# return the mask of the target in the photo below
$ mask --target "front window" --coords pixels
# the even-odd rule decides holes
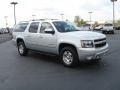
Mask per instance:
[[[41,24],[40,33],[45,33],[45,29],[52,29],[53,31],[53,28],[51,24],[47,22],[44,22]]]
[[[71,23],[63,21],[54,21],[53,23],[58,31],[61,32],[65,32],[78,31],[75,26]]]

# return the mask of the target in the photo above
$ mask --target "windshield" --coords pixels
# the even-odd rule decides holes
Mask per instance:
[[[78,31],[74,25],[72,23],[63,21],[54,21],[53,23],[58,31],[61,32],[65,32]]]
[[[106,24],[103,26],[114,26],[111,24]]]

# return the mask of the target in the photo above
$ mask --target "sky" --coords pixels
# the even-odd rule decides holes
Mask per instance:
[[[85,21],[89,21],[90,16],[88,12],[94,12],[91,15],[92,21],[103,21],[112,20],[112,4],[110,0],[2,0],[2,2],[0,4],[0,12],[1,10],[0,17],[0,27],[4,27],[6,26],[6,22],[5,17],[6,15],[7,17],[8,26],[12,27],[14,24],[14,20],[13,7],[10,3],[14,1],[19,3],[16,6],[16,14],[17,22],[22,21],[30,20],[33,19],[32,15],[35,15],[34,19],[46,18],[50,18],[61,19],[61,15],[59,14],[64,14],[63,19],[67,19],[71,21],[75,20],[74,19],[74,16],[79,16],[85,20]],[[120,19],[120,0],[118,0],[115,4],[115,13],[116,19]]]

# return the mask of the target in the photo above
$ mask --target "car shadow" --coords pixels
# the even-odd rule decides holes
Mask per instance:
[[[39,61],[49,64],[53,63],[52,64],[52,68],[54,63],[55,68],[62,68],[63,70],[63,68],[67,70],[74,71],[78,71],[82,70],[89,71],[95,71],[100,72],[98,71],[103,71],[107,70],[107,69],[109,66],[107,62],[105,62],[107,61],[103,59],[103,60],[91,62],[92,61],[87,61],[81,62],[75,67],[71,67],[71,68],[63,66],[61,61],[60,61],[58,56],[53,56],[41,54],[40,53],[30,52],[28,56],[31,58],[33,58],[35,60],[36,59],[37,60],[41,60]]]
[[[53,55],[49,55],[36,52],[30,51],[32,52],[29,52],[28,56],[37,60],[40,60],[45,62],[56,63],[56,64],[61,63],[58,56]]]

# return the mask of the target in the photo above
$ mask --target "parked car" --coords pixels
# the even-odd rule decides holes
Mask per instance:
[[[116,30],[120,30],[120,26],[115,26],[114,29]]]
[[[91,24],[85,24],[80,27],[79,28],[80,30],[85,31],[89,31],[93,30],[93,28]]]
[[[4,27],[3,32],[5,34],[10,32],[5,28]]]
[[[109,33],[114,34],[114,28],[113,24],[107,23],[103,25],[102,33]]]
[[[94,30],[99,31],[101,31],[103,29],[103,25],[97,25],[94,29]]]
[[[5,28],[1,28],[0,30],[0,34],[3,34],[8,33],[8,30]]]
[[[56,20],[38,20],[34,21],[29,21],[21,22],[14,27],[13,34],[13,42],[17,45],[19,54],[22,56],[23,56],[27,55],[29,50],[32,50],[40,52],[59,56],[64,65],[69,67],[77,65],[80,61],[91,60],[100,60],[104,54],[108,51],[108,44],[106,41],[106,36],[103,34],[95,32],[87,31],[82,31],[76,30],[76,27],[72,24],[68,22],[64,21]]]

